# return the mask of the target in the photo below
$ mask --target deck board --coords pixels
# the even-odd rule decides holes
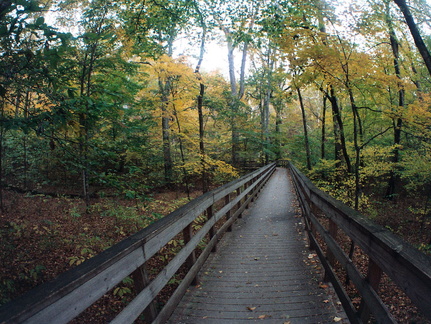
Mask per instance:
[[[328,290],[320,287],[322,275],[316,267],[316,263],[309,262],[310,252],[307,247],[302,221],[295,211],[293,190],[287,174],[287,170],[278,168],[256,201],[235,224],[232,232],[228,232],[218,245],[218,252],[210,257],[200,274],[199,285],[190,288],[171,317],[168,323],[174,324],[187,323],[237,323],[259,321],[267,323],[334,323],[334,318],[339,317],[343,318],[342,322],[348,322],[336,304],[332,295],[328,296]]]

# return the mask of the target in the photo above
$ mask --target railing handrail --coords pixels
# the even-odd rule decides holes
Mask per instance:
[[[431,319],[431,257],[425,255],[397,236],[383,227],[373,223],[356,211],[320,190],[294,166],[290,163],[290,168],[306,221],[311,245],[315,247],[328,275],[335,287],[349,318],[353,322],[359,322],[368,316],[362,310],[356,311],[347,297],[332,268],[335,257],[346,270],[348,275],[355,284],[358,290],[362,295],[363,301],[374,315],[378,322],[393,322],[394,320],[377,294],[375,289],[378,285],[382,271],[386,273],[406,294],[427,318]],[[369,256],[370,262],[367,278],[364,278],[354,266],[352,262],[335,241],[337,234],[337,228],[343,230],[345,234]],[[319,232],[326,244],[329,251],[325,256],[315,237],[315,232]],[[319,210],[330,220],[329,228],[325,228],[319,221],[316,215]]]
[[[140,231],[74,268],[60,275],[54,280],[37,287],[23,296],[4,305],[0,309],[0,323],[66,323],[77,316],[120,282],[126,277],[142,268],[148,260],[176,236],[191,226],[192,222],[206,211],[211,210],[216,202],[225,198],[225,205],[212,216],[194,236],[190,236],[181,250],[151,283],[145,283],[146,286],[135,298],[117,317],[114,321],[120,323],[133,322],[146,306],[150,305],[152,301],[179,267],[193,254],[196,247],[202,238],[209,233],[211,241],[198,259],[189,264],[188,280],[184,279],[178,290],[184,291],[198,272],[200,267],[219,238],[231,225],[253,199],[275,169],[275,163],[272,163],[231,182],[204,194]],[[225,223],[218,231],[214,231],[213,225],[225,215],[230,215]],[[172,309],[168,309],[158,315],[156,322],[162,322],[170,313]],[[182,292],[178,292],[175,301],[169,301],[170,307],[174,307]],[[236,193],[235,199],[230,200],[231,193]]]

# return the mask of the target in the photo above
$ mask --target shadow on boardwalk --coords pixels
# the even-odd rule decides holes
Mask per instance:
[[[170,319],[171,324],[188,323],[241,323],[245,321],[263,321],[267,323],[321,323],[348,322],[334,300],[333,294],[328,295],[329,289],[320,284],[322,276],[319,270],[318,258],[308,250],[302,220],[295,211],[295,195],[286,170],[278,168],[252,207],[235,224],[232,232],[227,233],[218,246],[218,252],[209,259],[200,274],[198,286],[191,287]]]

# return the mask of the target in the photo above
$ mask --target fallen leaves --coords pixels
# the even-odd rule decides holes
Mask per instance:
[[[247,307],[247,310],[252,311],[253,311],[257,308],[255,307]]]
[[[334,317],[333,321],[335,322],[339,322],[343,319],[339,317],[338,317]]]

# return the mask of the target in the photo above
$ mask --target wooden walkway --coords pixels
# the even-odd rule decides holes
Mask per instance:
[[[323,323],[346,322],[345,317],[340,313],[332,295],[328,296],[326,286],[321,284],[322,276],[316,268],[318,258],[308,250],[301,218],[295,212],[293,187],[288,178],[287,169],[277,169],[252,207],[235,224],[232,232],[227,232],[218,246],[218,251],[209,258],[199,277],[199,285],[190,288],[169,321],[173,324],[188,323],[236,323],[260,321],[267,323]]]

